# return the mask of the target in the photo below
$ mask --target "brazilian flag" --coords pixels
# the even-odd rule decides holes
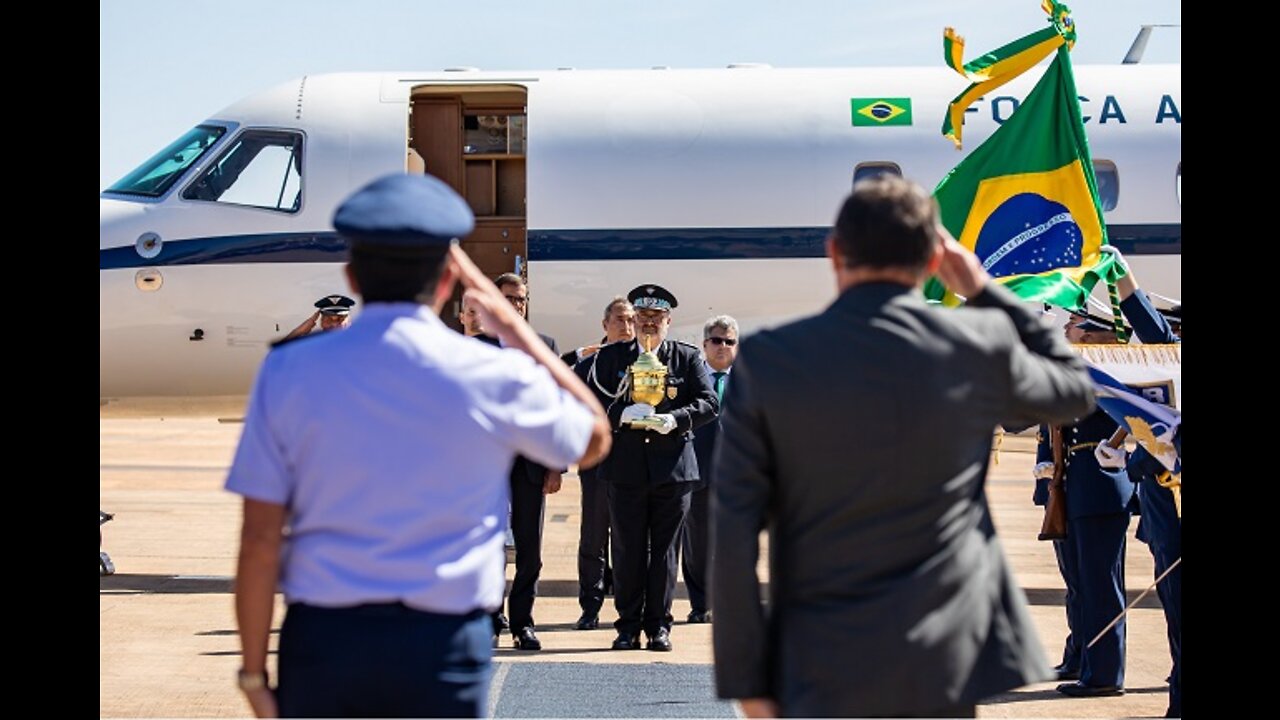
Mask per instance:
[[[1099,278],[1114,284],[1120,271],[1098,249],[1108,241],[1067,45],[1061,44],[1043,77],[1007,122],[944,177],[935,190],[943,224],[962,245],[974,251],[989,274],[1025,300],[1039,300],[1070,309],[1081,308]],[[950,303],[955,301],[934,278],[925,287],[926,296]]]

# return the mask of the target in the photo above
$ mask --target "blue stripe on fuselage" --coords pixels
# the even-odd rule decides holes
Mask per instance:
[[[824,256],[824,241],[829,228],[699,228],[600,230],[529,230],[528,235],[528,256],[531,261],[673,260],[812,258]],[[345,262],[348,244],[334,232],[248,235],[198,238],[166,242],[157,258],[143,259],[132,246],[100,250],[100,270],[164,266],[209,264]],[[1111,225],[1108,229],[1110,241],[1127,255],[1181,255],[1181,224],[1154,225]]]

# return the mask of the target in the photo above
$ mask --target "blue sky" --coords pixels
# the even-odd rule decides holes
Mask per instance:
[[[335,71],[430,70],[470,65],[486,70],[575,68],[720,67],[732,62],[763,62],[779,67],[831,67],[941,64],[941,29],[952,24],[966,39],[970,57],[1044,26],[1038,0],[653,0],[630,2],[599,0],[365,0],[226,0],[217,3],[164,0],[100,0],[100,188],[106,187],[196,123],[246,95],[294,77]],[[1070,3],[1081,37],[1072,56],[1077,63],[1119,63],[1142,24],[1179,24],[1180,0],[1076,0]],[[1181,62],[1181,28],[1158,29],[1152,37],[1143,62]]]

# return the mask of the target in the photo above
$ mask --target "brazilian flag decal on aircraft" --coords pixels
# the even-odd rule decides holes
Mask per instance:
[[[878,126],[882,125],[903,126],[912,126],[912,111],[910,98],[851,98],[852,126]]]
[[[961,244],[975,252],[989,274],[1025,300],[1040,300],[1071,309],[1081,308],[1099,278],[1113,284],[1119,275],[1110,258],[1098,251],[1108,241],[1067,46],[1061,45],[1043,77],[1011,117],[943,179],[935,190],[944,226]],[[929,297],[951,303],[955,301],[935,279],[924,289]]]

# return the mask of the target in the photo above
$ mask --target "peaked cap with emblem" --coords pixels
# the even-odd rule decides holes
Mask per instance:
[[[678,302],[674,295],[664,288],[655,284],[639,285],[628,293],[627,298],[636,310],[645,309],[670,310],[678,306]]]
[[[333,218],[334,228],[354,246],[364,245],[411,250],[445,249],[455,239],[468,235],[474,227],[474,216],[466,201],[445,183],[431,175],[397,173],[380,178],[365,186],[346,199],[337,209]]]
[[[352,308],[355,304],[355,300],[346,296],[334,294],[325,296],[316,301],[313,305],[324,315],[346,316],[350,314]]]

